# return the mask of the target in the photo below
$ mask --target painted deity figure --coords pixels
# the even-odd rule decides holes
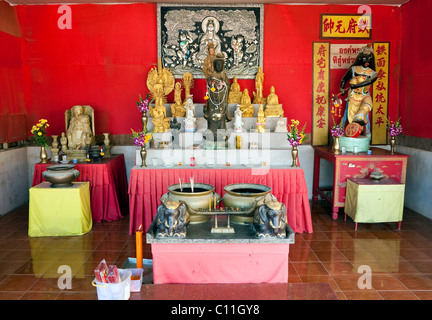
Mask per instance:
[[[214,61],[214,70],[207,79],[206,83],[206,87],[208,99],[204,109],[204,116],[207,121],[207,127],[213,134],[214,142],[217,138],[217,129],[226,129],[226,122],[231,120],[228,114],[228,96],[230,88],[230,83],[224,69],[224,63],[225,63],[223,54],[218,53]]]
[[[74,150],[84,149],[86,146],[86,141],[87,137],[92,137],[92,133],[89,116],[83,114],[83,106],[77,105],[72,108],[72,114],[67,131],[67,135],[68,145],[69,149],[76,149]]]
[[[179,30],[179,41],[180,51],[176,52],[179,58],[181,62],[182,61],[185,67],[187,63],[190,56],[191,51],[189,47],[193,40],[191,38],[187,30]]]
[[[238,64],[242,61],[243,55],[243,50],[242,52],[243,45],[243,41],[244,39],[242,35],[238,35],[237,37],[232,37],[231,44],[231,46],[233,50],[233,64],[236,65],[240,65]]]
[[[207,48],[209,43],[213,43],[216,54],[221,52],[221,40],[217,33],[219,29],[219,22],[216,18],[212,17],[206,17],[202,23],[202,29],[204,33],[200,39],[199,50],[197,54],[197,58],[202,61],[206,58],[207,54]]]
[[[348,121],[349,125],[353,122],[367,128],[362,132],[368,136],[370,133],[370,125],[368,115],[372,109],[373,104],[370,92],[370,87],[377,79],[378,75],[376,71],[374,53],[371,44],[360,49],[355,62],[348,70],[341,81],[340,88],[340,92],[343,96],[348,91],[348,100],[344,116],[341,122],[345,125]],[[349,88],[345,89],[346,83],[349,83]]]

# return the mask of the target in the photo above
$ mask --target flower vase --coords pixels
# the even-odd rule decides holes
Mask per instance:
[[[291,150],[292,156],[292,161],[293,159],[291,167],[298,167],[297,163],[298,151],[297,146],[292,146],[292,152]]]
[[[145,147],[146,146],[141,146],[140,154],[141,156],[142,162],[141,167],[147,167],[146,162],[147,151]]]
[[[142,116],[141,118],[143,126],[143,130],[141,131],[146,132],[147,132],[147,122],[148,120],[147,111],[143,111],[145,112],[142,112]]]
[[[335,154],[339,154],[340,152],[340,146],[339,137],[337,136],[333,138],[335,139],[334,140],[332,148],[333,149],[333,153]]]
[[[47,160],[48,156],[46,151],[46,147],[45,146],[41,146],[40,155],[41,163],[47,163]]]
[[[391,136],[390,139],[390,145],[391,149],[390,152],[391,154],[395,154],[395,147],[396,141],[395,136]]]

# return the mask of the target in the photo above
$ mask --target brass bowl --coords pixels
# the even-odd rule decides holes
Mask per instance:
[[[47,181],[51,183],[51,187],[56,188],[60,188],[69,187],[73,186],[72,181],[79,177],[80,173],[78,170],[74,169],[76,165],[72,164],[57,164],[53,165],[47,166],[47,170],[42,172],[42,177]]]
[[[182,201],[186,202],[189,207],[197,211],[201,209],[205,210],[209,208],[209,201],[211,204],[212,208],[214,208],[214,200],[216,197],[216,202],[218,205],[222,198],[214,191],[215,187],[211,185],[202,183],[194,183],[194,192],[192,192],[190,183],[182,183],[180,189],[180,184],[175,184],[171,185],[167,188],[168,192],[161,197],[161,203],[169,200],[174,201]],[[207,215],[199,215],[189,212],[190,216],[190,223],[200,223],[208,221],[212,217]]]
[[[243,210],[251,209],[257,198],[264,197],[271,193],[271,187],[264,185],[259,184],[241,183],[236,184],[231,184],[224,187],[225,193],[222,199],[224,207],[228,207],[239,208]],[[248,224],[253,222],[253,212],[249,215],[236,215],[231,218],[232,223],[241,223]]]

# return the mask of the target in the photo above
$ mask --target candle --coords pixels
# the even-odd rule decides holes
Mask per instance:
[[[209,211],[211,211],[211,197],[209,197]]]
[[[216,195],[214,198],[214,207],[216,210],[217,204]]]
[[[143,232],[142,229],[142,225],[140,225],[140,226],[136,232],[136,267],[139,268],[143,268],[143,259],[142,240],[142,236]]]

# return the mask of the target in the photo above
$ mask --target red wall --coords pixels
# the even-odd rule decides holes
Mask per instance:
[[[432,117],[432,105],[430,95],[432,92],[432,65],[431,61],[432,41],[430,22],[427,18],[432,10],[432,1],[428,0],[412,0],[402,6],[402,34],[401,59],[403,62],[401,70],[401,91],[400,98],[401,102],[400,113],[402,124],[404,128],[404,134],[417,137],[427,138],[432,139],[431,121]]]
[[[58,134],[64,130],[64,111],[76,104],[88,104],[94,107],[96,116],[96,133],[129,134],[131,128],[139,129],[141,125],[135,102],[139,93],[145,94],[147,73],[157,61],[156,4],[130,4],[126,5],[72,5],[72,30],[60,30],[56,23],[61,14],[57,13],[58,5],[18,6],[17,10],[25,43],[24,56],[25,86],[26,101],[31,111],[30,125],[42,117],[51,122],[50,134]],[[320,13],[356,14],[358,6],[326,5],[265,5],[264,28],[264,61],[263,70],[265,74],[264,95],[268,95],[270,86],[274,85],[280,101],[284,106],[286,116],[308,123],[306,131],[311,133],[312,71],[312,41],[319,41]],[[399,113],[399,59],[401,33],[400,20],[400,8],[391,6],[371,6],[373,18],[372,41],[390,41],[391,50],[389,115],[393,117]],[[204,102],[204,80],[195,80],[195,87],[191,90],[196,103]],[[331,92],[338,92],[340,80],[346,70],[331,70]],[[254,88],[254,81],[240,79],[241,89],[248,88],[251,95]],[[344,40],[332,40],[331,43],[365,43],[368,41]],[[172,93],[167,101],[172,102]]]
[[[0,97],[0,143],[7,142],[13,142],[27,139],[27,132],[26,113],[23,90],[23,76],[21,58],[22,41],[18,23],[14,8],[4,2],[0,2]]]

